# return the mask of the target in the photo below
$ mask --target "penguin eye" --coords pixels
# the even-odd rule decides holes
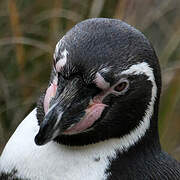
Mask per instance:
[[[123,81],[119,83],[119,84],[114,87],[114,91],[119,92],[125,92],[127,89],[129,85],[129,82],[126,80]]]

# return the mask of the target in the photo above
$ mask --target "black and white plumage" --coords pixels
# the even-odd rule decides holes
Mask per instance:
[[[14,172],[13,176],[22,179],[45,180],[57,180],[61,179],[66,180],[117,180],[121,179],[126,180],[180,180],[180,164],[166,153],[161,150],[159,139],[157,123],[158,119],[158,110],[161,88],[161,76],[158,60],[153,48],[144,35],[134,28],[119,20],[100,18],[86,20],[78,24],[68,32],[58,43],[55,50],[52,71],[49,86],[44,94],[40,98],[38,102],[37,108],[30,113],[19,126],[7,144],[0,158],[0,169],[2,177]]]

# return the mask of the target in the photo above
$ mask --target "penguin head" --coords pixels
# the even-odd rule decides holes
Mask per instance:
[[[68,145],[85,145],[94,143],[113,138],[120,138],[125,140],[125,144],[131,144],[135,143],[145,135],[151,128],[151,133],[157,131],[157,118],[159,98],[161,89],[161,78],[159,65],[157,57],[153,48],[145,36],[140,32],[131,26],[119,20],[102,18],[95,18],[86,20],[78,24],[65,34],[61,40],[57,43],[54,54],[52,71],[48,87],[38,101],[37,112],[37,117],[40,128],[38,133],[35,138],[36,145],[43,145],[52,140]]]

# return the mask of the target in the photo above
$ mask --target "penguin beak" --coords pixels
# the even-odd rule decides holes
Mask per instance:
[[[47,143],[53,139],[58,135],[60,134],[62,127],[60,123],[61,118],[63,113],[61,110],[62,109],[57,106],[60,104],[56,103],[49,109],[49,110],[45,116],[44,119],[40,125],[40,128],[38,133],[35,138],[35,143],[38,145],[43,145]]]
[[[95,92],[92,89],[91,91],[86,87],[81,84],[78,78],[68,83],[62,92],[58,92],[58,88],[54,88],[54,86],[48,88],[45,95],[51,95],[53,98],[49,101],[44,103],[45,116],[43,121],[41,122],[39,131],[35,138],[35,143],[38,145],[44,145],[58,136],[63,135],[70,135],[80,133],[91,127],[94,122],[100,117],[102,112],[106,105],[99,102],[93,102],[92,97]],[[47,103],[51,104],[47,109]],[[53,93],[54,89],[56,89],[56,93]],[[45,101],[50,98],[45,97]],[[51,88],[52,93],[48,92]]]
[[[35,143],[38,145],[43,145],[47,143],[53,139],[57,136],[62,133],[63,129],[65,128],[62,122],[62,117],[64,113],[71,105],[75,98],[76,97],[78,88],[77,83],[77,78],[76,80],[70,83],[65,87],[63,92],[59,92],[57,84],[51,83],[49,87],[47,88],[44,100],[44,108],[45,116],[42,122],[41,122],[39,131],[35,138]]]

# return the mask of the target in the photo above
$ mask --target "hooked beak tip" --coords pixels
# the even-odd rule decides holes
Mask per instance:
[[[60,134],[60,127],[59,129],[56,125],[54,128],[54,125],[53,127],[51,123],[47,123],[47,122],[45,119],[43,123],[42,121],[42,125],[40,125],[40,127],[39,131],[35,137],[34,140],[37,146],[38,145],[44,145],[46,144],[55,138]]]
[[[37,146],[38,145],[44,145],[44,143],[41,139],[41,137],[40,139],[38,135],[36,135],[34,140]]]
[[[56,106],[55,106],[45,115],[44,119],[40,125],[40,127],[39,131],[35,137],[34,142],[35,140],[36,145],[44,145],[51,141],[52,140],[59,135],[60,131],[59,122],[61,118],[62,114],[63,113],[57,113],[56,108]],[[60,115],[57,115],[58,114]]]
[[[43,137],[41,133],[39,131],[38,133],[35,137],[34,140],[37,146],[38,145],[41,146],[39,145],[44,145],[50,141],[50,139]]]

